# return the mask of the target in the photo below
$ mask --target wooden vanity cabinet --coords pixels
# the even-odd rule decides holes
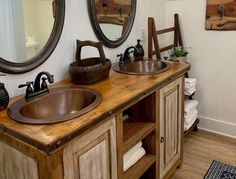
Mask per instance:
[[[116,144],[116,123],[115,118],[110,119],[104,123],[100,125],[94,127],[86,132],[80,137],[71,143],[64,149],[63,154],[64,175],[64,179],[117,179],[117,167]]]
[[[183,86],[183,77],[181,77],[160,89],[160,168],[161,178],[169,178],[169,177],[181,163],[182,157],[182,152],[183,124]]]
[[[188,69],[190,65],[178,63],[174,63],[172,70],[161,75],[153,76],[128,76],[119,74],[114,72],[112,76],[101,84],[94,85],[93,89],[100,91],[104,99],[103,103],[91,112],[80,117],[80,119],[48,126],[35,126],[19,124],[9,119],[6,112],[0,112],[0,178],[13,179],[90,179],[155,179],[170,178],[170,175],[182,164],[183,150],[183,97],[184,99],[183,86],[184,74]],[[133,165],[125,171],[123,171],[123,155],[139,141],[142,141],[142,146],[145,150],[145,155],[141,158]],[[113,97],[118,94],[118,90],[120,96],[113,100]],[[128,119],[123,120],[125,115],[128,115]],[[128,83],[124,87],[124,81]]]

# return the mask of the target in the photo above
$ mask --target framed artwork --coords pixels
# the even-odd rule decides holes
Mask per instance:
[[[206,13],[206,19],[205,26],[206,30],[236,30],[236,0],[207,0]]]

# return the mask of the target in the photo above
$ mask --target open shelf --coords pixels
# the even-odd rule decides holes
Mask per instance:
[[[156,156],[155,155],[147,154],[146,155],[141,158],[141,159],[137,161],[137,163],[132,166],[126,171],[124,173],[124,179],[137,179],[142,176],[145,171],[152,165],[153,165],[156,160]]]
[[[120,112],[117,124],[118,136],[117,135],[118,141],[117,151],[118,153],[118,166],[117,164],[118,172],[118,178],[121,179],[137,179],[143,175],[147,175],[152,177],[147,177],[151,179],[156,175],[157,162],[156,164],[157,150],[157,130],[156,132],[157,124],[157,94],[158,93],[154,92],[144,97],[139,101],[131,105],[127,108]],[[142,146],[145,151],[145,155],[141,158],[127,170],[123,171],[124,165],[123,161],[124,155],[127,152],[140,141],[142,141]]]
[[[127,152],[127,151],[140,141],[142,140],[149,134],[153,131],[154,131],[156,127],[155,123],[149,122],[130,122],[126,121],[128,122],[124,122],[123,127],[123,153]]]

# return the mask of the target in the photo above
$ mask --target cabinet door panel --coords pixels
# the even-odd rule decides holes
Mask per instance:
[[[92,129],[88,130],[86,134],[83,135],[65,148],[63,155],[65,179],[94,179],[92,178],[101,179],[117,179],[117,169],[116,138],[115,117],[102,124],[98,126],[96,126]]]
[[[76,172],[76,178],[83,179],[89,179],[93,178],[102,179],[107,179],[111,178],[111,176],[109,160],[110,153],[109,148],[109,138],[108,133],[106,133],[100,137],[87,146],[82,149],[77,153],[73,155],[74,160],[74,164],[76,167],[75,174]]]
[[[165,118],[164,125],[165,131],[164,135],[165,141],[164,145],[165,151],[164,161],[164,165],[168,165],[168,163],[172,161],[170,160],[175,157],[176,154],[178,154],[178,127],[179,129],[178,120],[178,92],[175,88],[175,91],[171,94],[166,97],[165,108],[166,108],[165,113]]]
[[[0,143],[0,179],[38,179],[38,165],[37,161],[32,158],[9,146],[1,142]]]
[[[161,138],[160,153],[160,159],[161,177],[164,177],[165,175],[171,168],[180,157],[181,144],[182,118],[182,78],[180,78],[164,87],[160,90],[160,134]]]

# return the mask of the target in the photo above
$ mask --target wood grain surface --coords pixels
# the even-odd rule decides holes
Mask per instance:
[[[205,28],[208,30],[236,30],[236,0],[207,0],[206,15],[206,19]],[[219,11],[219,7],[222,6],[223,6],[224,11],[223,14]]]
[[[128,105],[137,100],[143,96],[151,93],[182,75],[189,70],[190,66],[188,64],[178,63],[173,63],[173,67],[169,70],[161,74],[153,75],[127,75],[118,73],[111,70],[109,79],[107,79],[96,84],[87,86],[77,86],[80,87],[84,87],[96,90],[102,94],[103,98],[103,102],[95,109],[79,117],[66,122],[50,125],[34,125],[22,124],[14,121],[9,118],[6,110],[0,112],[0,130],[38,148],[48,153],[61,146],[73,138],[74,138],[90,127],[118,112]],[[54,87],[71,86],[75,86],[68,80],[66,80],[50,86],[50,88]],[[11,104],[24,95],[10,100],[10,104]]]

